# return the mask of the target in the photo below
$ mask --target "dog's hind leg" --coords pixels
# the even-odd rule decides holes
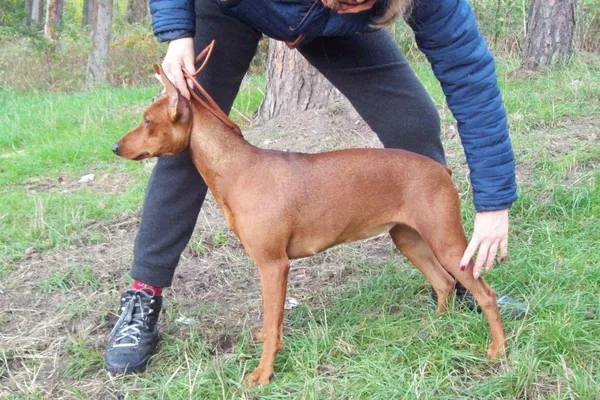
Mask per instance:
[[[474,261],[470,262],[468,267],[463,271],[461,271],[459,265],[463,254],[466,249],[466,245],[463,247],[461,246],[459,251],[445,250],[448,254],[446,256],[440,255],[441,261],[446,270],[454,276],[467,290],[471,292],[482,309],[489,323],[492,339],[487,351],[488,358],[493,359],[498,357],[503,354],[506,345],[506,341],[499,311],[495,292],[482,278],[476,279],[473,276],[473,271]]]
[[[505,348],[505,337],[494,290],[486,284],[482,278],[476,279],[472,276],[474,263],[471,261],[465,270],[460,270],[460,263],[468,244],[462,225],[458,195],[455,190],[452,188],[444,193],[443,201],[437,198],[437,204],[445,204],[445,207],[440,207],[433,203],[429,205],[429,212],[426,217],[419,220],[416,227],[423,237],[445,270],[459,281],[467,290],[471,292],[484,312],[490,326],[492,341],[487,350],[488,358],[492,359],[501,355]]]
[[[392,228],[389,233],[396,246],[401,253],[405,255],[430,282],[437,295],[438,302],[437,307],[437,312],[443,312],[447,310],[448,306],[449,298],[453,293],[455,285],[455,281],[446,271],[438,261],[428,244],[416,230],[407,225],[399,224]]]

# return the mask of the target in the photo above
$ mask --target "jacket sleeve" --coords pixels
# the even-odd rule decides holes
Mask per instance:
[[[149,0],[152,19],[153,32],[159,42],[163,42],[177,39],[185,37],[193,37],[195,32],[195,17],[194,0]]]
[[[458,129],[470,170],[470,177],[473,189],[475,207],[477,211],[496,210],[508,208],[517,199],[515,173],[515,161],[507,125],[507,118],[497,81],[494,59],[478,28],[474,12],[467,0],[417,0],[407,20],[414,32],[418,47],[425,54],[432,66],[433,71],[441,85],[449,107],[457,121]]]

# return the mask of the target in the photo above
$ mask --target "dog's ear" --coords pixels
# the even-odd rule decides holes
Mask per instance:
[[[169,104],[169,116],[172,122],[177,121],[184,113],[187,114],[188,108],[188,101],[183,97],[179,91],[170,80],[169,80],[161,66],[153,64],[154,69],[156,73],[160,76],[162,83],[166,91],[167,96]]]

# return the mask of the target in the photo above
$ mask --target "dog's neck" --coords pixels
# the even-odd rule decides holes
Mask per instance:
[[[236,176],[251,162],[251,158],[256,155],[257,148],[248,142],[235,130],[226,125],[202,105],[192,102],[193,125],[190,140],[190,155],[194,164],[215,196],[220,192],[220,182]]]

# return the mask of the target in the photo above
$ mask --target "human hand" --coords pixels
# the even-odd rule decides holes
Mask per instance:
[[[162,67],[167,77],[187,100],[190,100],[190,93],[188,87],[193,87],[193,83],[184,77],[182,70],[184,68],[191,73],[195,72],[193,38],[187,37],[171,41],[168,47],[167,53],[162,63]]]
[[[474,231],[470,242],[461,260],[460,269],[464,270],[477,251],[477,256],[473,272],[474,279],[479,279],[484,265],[486,273],[492,268],[499,248],[500,250],[500,261],[503,262],[507,255],[508,238],[509,218],[508,209],[503,210],[478,212],[475,218]]]

